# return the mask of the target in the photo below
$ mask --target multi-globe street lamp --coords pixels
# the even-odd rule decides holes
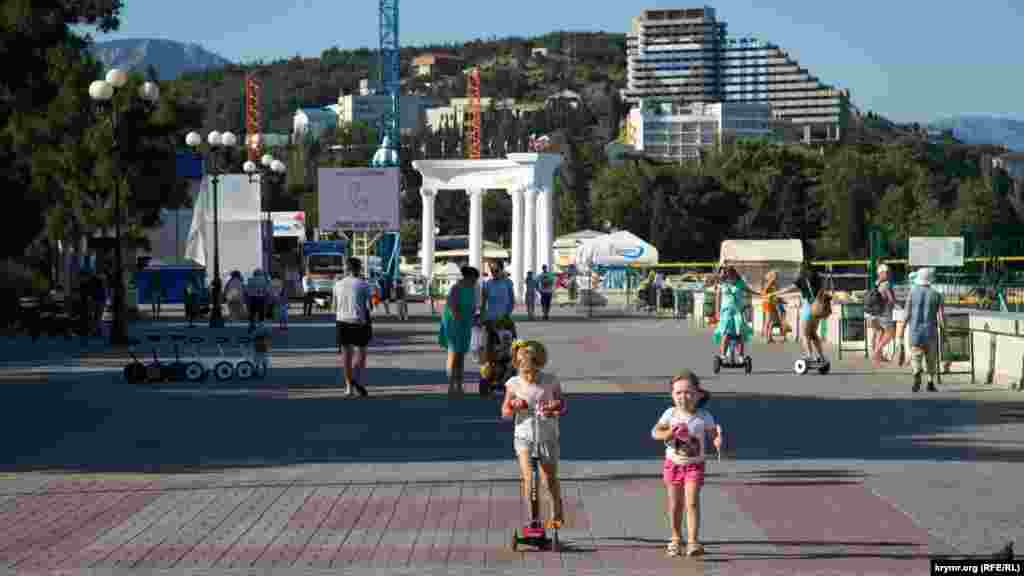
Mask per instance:
[[[220,175],[225,173],[223,169],[224,164],[218,164],[217,160],[218,152],[228,151],[236,146],[237,138],[232,132],[226,132],[213,131],[208,134],[207,143],[210,149],[207,155],[207,171],[210,175],[213,194],[214,228],[213,232],[214,240],[214,266],[211,295],[210,328],[222,328],[224,324],[221,308],[222,283],[219,256],[219,210],[218,187]],[[193,131],[186,135],[186,144],[198,153],[203,140],[198,133]]]
[[[243,165],[243,171],[248,175],[249,183],[253,183],[258,176],[259,180],[261,204],[265,218],[262,234],[269,234],[269,240],[264,238],[264,242],[270,242],[269,246],[264,244],[264,270],[268,275],[271,270],[271,254],[273,238],[273,229],[271,221],[270,208],[266,195],[265,181],[269,180],[275,184],[284,176],[286,169],[285,164],[269,154],[265,154],[261,157],[259,165],[252,161],[246,161]]]
[[[115,257],[115,274],[113,294],[113,318],[111,330],[111,345],[122,345],[127,343],[127,332],[124,311],[124,293],[121,237],[120,178],[115,178],[114,193]],[[109,109],[111,115],[112,135],[112,148],[111,153],[115,161],[114,165],[117,170],[121,170],[120,164],[118,107],[113,98],[116,90],[121,88],[127,84],[128,76],[126,72],[120,69],[114,68],[107,72],[104,80],[97,80],[91,83],[88,90],[91,99],[102,109]],[[156,83],[148,81],[139,86],[137,97],[145,104],[151,106],[159,100],[159,88]]]

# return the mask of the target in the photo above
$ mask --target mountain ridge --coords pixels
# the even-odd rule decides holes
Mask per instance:
[[[90,51],[96,59],[108,67],[115,67],[144,72],[151,66],[157,71],[158,79],[162,81],[173,80],[185,73],[221,68],[233,64],[230,60],[208,50],[198,44],[158,38],[127,38],[100,42],[90,45]]]
[[[1024,120],[1020,120],[1010,117],[979,114],[962,114],[944,117],[930,123],[929,127],[936,129],[952,129],[955,137],[969,144],[983,145],[987,144],[1000,145],[1015,151],[1024,151]]]

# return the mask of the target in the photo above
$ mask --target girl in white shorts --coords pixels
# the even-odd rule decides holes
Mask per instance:
[[[514,445],[520,467],[522,492],[525,502],[529,500],[531,475],[529,459],[532,447],[536,444],[540,457],[540,475],[549,495],[551,504],[551,520],[546,524],[549,529],[561,528],[563,520],[563,510],[557,471],[559,456],[559,418],[566,414],[566,406],[558,378],[552,374],[541,371],[547,361],[546,348],[537,340],[516,340],[512,346],[513,363],[519,374],[506,382],[506,391],[502,407],[502,416],[507,419],[514,419]],[[534,437],[534,424],[536,424],[538,437]]]

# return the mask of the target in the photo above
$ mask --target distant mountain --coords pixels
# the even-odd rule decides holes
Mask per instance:
[[[90,47],[94,56],[107,67],[116,67],[134,70],[145,73],[151,64],[156,70],[160,80],[173,80],[185,72],[196,71],[218,68],[231,64],[229,60],[206,50],[198,45],[160,39],[123,39],[96,43]]]
[[[987,116],[963,115],[943,119],[933,122],[930,126],[937,129],[952,129],[956,138],[967,143],[980,145],[987,144],[1001,145],[1016,151],[1024,151],[1024,121],[1012,119]]]

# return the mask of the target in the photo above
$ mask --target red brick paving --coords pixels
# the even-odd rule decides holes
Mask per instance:
[[[303,567],[337,569],[350,565],[385,567],[445,565],[471,565],[558,573],[568,568],[585,569],[666,568],[675,573],[701,573],[700,562],[663,558],[658,479],[565,482],[562,489],[567,521],[560,534],[564,552],[511,551],[511,530],[523,524],[526,511],[516,482],[470,482],[446,484],[341,485],[290,484],[256,487],[193,485],[164,481],[156,485],[140,481],[52,483],[59,491],[19,495],[0,519],[0,557],[6,564],[31,570],[123,567],[138,570],[154,569]],[[720,567],[727,573],[808,571],[843,568],[852,571],[920,571],[931,537],[911,520],[859,484],[763,484],[734,482],[705,488],[724,491],[765,535],[765,542],[729,542],[728,537],[708,544],[708,562],[728,558]],[[844,559],[828,558],[828,553],[843,553]]]

